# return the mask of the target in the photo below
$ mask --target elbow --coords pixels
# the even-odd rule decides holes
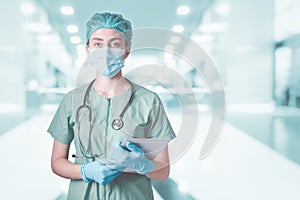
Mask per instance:
[[[60,175],[59,171],[59,167],[57,166],[59,166],[58,161],[57,159],[51,159],[51,169],[54,174],[59,175]]]
[[[165,167],[167,168],[162,170],[164,171],[159,175],[161,176],[158,176],[156,180],[162,181],[168,178],[170,174],[170,168],[169,167]]]
[[[54,161],[52,159],[51,161],[51,169],[54,174],[57,174],[56,169],[56,165]]]

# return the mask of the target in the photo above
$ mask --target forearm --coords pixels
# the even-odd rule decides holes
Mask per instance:
[[[145,175],[151,179],[159,180],[163,180],[167,178],[168,178],[170,171],[170,167],[168,162],[162,161],[154,161],[155,165],[155,167],[154,171],[148,174]]]
[[[69,149],[69,145],[64,144],[54,140],[52,153],[51,162],[51,167],[53,172],[58,175],[65,178],[72,179],[80,179],[82,178],[80,172],[80,165],[75,164],[69,161],[68,158]]]
[[[82,179],[82,177],[80,173],[80,165],[76,164],[75,164],[71,162],[65,158],[53,158],[51,162],[52,171],[56,174],[62,177],[69,179]]]

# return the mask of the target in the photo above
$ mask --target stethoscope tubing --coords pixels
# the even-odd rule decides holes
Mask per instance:
[[[73,154],[72,157],[81,158],[79,157],[89,158],[91,159],[100,156],[97,154],[92,155],[94,156],[88,156],[91,140],[92,127],[91,126],[93,118],[92,109],[88,104],[87,106],[87,100],[93,84],[94,83],[96,79],[94,79],[88,86],[85,93],[84,97],[83,104],[78,107],[76,113],[76,117],[75,115],[78,131],[78,136],[80,152],[81,152],[82,156],[77,156]],[[84,108],[88,110],[89,113],[88,118],[89,116],[89,128],[88,143],[86,151],[84,153],[84,146],[81,139],[80,134],[80,125],[79,116],[80,110]],[[128,101],[120,114],[118,119],[114,119],[111,124],[113,129],[115,130],[119,130],[123,127],[124,123],[122,119],[129,106],[130,106],[134,95],[134,91],[133,84],[128,80],[131,86],[131,95]]]

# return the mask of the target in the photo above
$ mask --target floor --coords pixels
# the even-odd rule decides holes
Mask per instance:
[[[182,191],[187,192],[196,199],[213,200],[225,199],[226,200],[237,200],[241,199],[246,200],[263,200],[270,199],[274,200],[289,199],[293,200],[300,199],[299,186],[300,188],[300,166],[294,162],[288,159],[259,141],[241,131],[230,124],[226,123],[223,129],[223,134],[214,150],[208,157],[203,160],[197,159],[201,142],[196,140],[190,150],[177,162],[172,167],[171,178],[178,184]]]
[[[227,112],[227,121],[234,126],[254,138],[296,163],[300,165],[300,109],[295,108],[291,107],[278,107],[272,112],[245,112],[235,111]]]
[[[299,144],[299,115],[297,110],[281,109],[273,113],[253,113],[232,111],[228,113],[221,137],[212,153],[203,160],[199,160],[199,152],[210,123],[210,116],[203,115],[199,120],[198,134],[190,148],[178,159],[172,161],[170,178],[165,181],[153,181],[153,187],[155,191],[155,199],[186,200],[202,199],[207,200],[216,200],[223,199],[227,200],[251,199],[262,200],[269,199],[276,200],[283,199],[296,200],[300,199],[299,189],[300,185]],[[65,199],[68,185],[68,181],[53,174],[50,168],[50,159],[52,143],[52,139],[46,131],[54,112],[46,112],[31,117],[22,119],[20,113],[16,117],[10,116],[10,120],[3,115],[1,125],[8,128],[2,130],[0,138],[0,157],[3,163],[0,168],[0,175],[4,181],[0,183],[1,190],[0,199],[38,199],[61,200]],[[171,114],[170,121],[178,130],[178,117]],[[5,122],[10,121],[10,126]]]

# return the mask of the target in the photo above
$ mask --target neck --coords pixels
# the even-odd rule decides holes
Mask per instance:
[[[114,96],[118,95],[127,90],[129,84],[126,79],[123,78],[121,71],[117,74],[117,75],[111,78],[107,78],[100,75],[97,75],[96,81],[94,82],[93,86],[96,92],[101,95],[106,97],[110,98]]]

